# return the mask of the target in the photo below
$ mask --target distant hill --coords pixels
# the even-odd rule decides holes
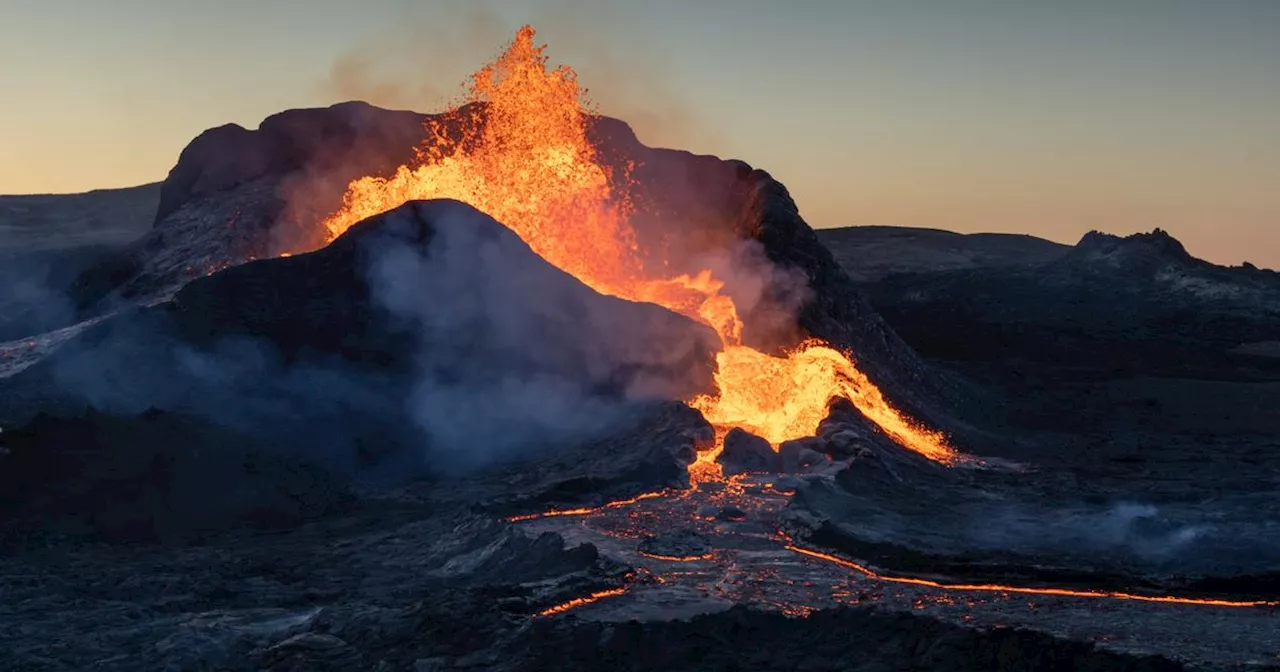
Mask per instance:
[[[963,234],[934,229],[882,226],[859,226],[831,229],[817,229],[816,233],[846,271],[860,281],[874,281],[890,275],[987,267],[1036,265],[1056,260],[1065,255],[1072,247],[1028,235],[987,233]]]
[[[1280,273],[1248,266],[1224,267],[1193,257],[1179,241],[1160,229],[1123,237],[1090,231],[1074,246],[1064,246],[1027,236],[954,234],[940,231],[869,227],[817,232],[850,274],[858,275],[872,302],[898,334],[926,357],[955,361],[1033,361],[1095,372],[1256,379],[1280,375],[1276,334],[1280,333]]]
[[[29,253],[86,246],[125,244],[139,238],[151,227],[160,196],[160,182],[130,188],[98,190],[77,194],[64,194],[0,196],[0,254],[20,251]]]
[[[74,307],[67,297],[67,291],[83,271],[100,263],[108,256],[140,238],[151,228],[160,197],[160,183],[129,188],[100,190],[77,194],[0,196],[0,342],[64,326],[75,318]]]

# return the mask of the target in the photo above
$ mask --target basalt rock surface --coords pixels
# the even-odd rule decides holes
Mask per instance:
[[[126,418],[90,410],[80,417],[65,419],[41,416],[24,426],[6,431],[0,463],[0,536],[6,546],[44,544],[57,537],[78,537],[109,541],[189,541],[228,527],[247,529],[277,529],[342,511],[354,501],[346,485],[332,475],[299,459],[285,459],[249,437],[196,418],[157,410]]]
[[[1269,522],[1278,512],[1273,498],[1254,492],[1219,494],[1210,505],[1188,496],[1175,500],[1155,490],[1144,493],[1119,489],[1105,480],[1087,481],[1070,472],[1025,469],[1012,464],[981,467],[945,467],[880,441],[872,441],[832,479],[802,479],[784,517],[789,534],[811,547],[830,549],[890,573],[946,578],[953,583],[990,582],[1034,587],[1043,585],[1193,596],[1208,595],[1270,600],[1280,597],[1274,577],[1280,575],[1280,540]]]
[[[725,437],[723,450],[717,458],[727,476],[750,472],[768,472],[777,470],[778,462],[777,456],[768,441],[739,428],[732,428]]]
[[[1094,650],[1091,646],[1064,642],[1044,635],[1020,630],[968,631],[909,614],[878,615],[864,610],[844,609],[816,612],[803,621],[737,608],[726,613],[661,624],[538,623],[520,642],[533,644],[527,649],[513,645],[513,658],[496,669],[538,669],[544,666],[567,670],[728,670],[755,669],[850,670],[862,672],[897,670],[1126,670],[1154,672],[1178,670],[1182,667],[1162,657],[1130,657]]]

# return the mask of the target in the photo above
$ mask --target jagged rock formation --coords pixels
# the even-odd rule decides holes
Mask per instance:
[[[1190,255],[1182,244],[1165,231],[1156,227],[1151,233],[1139,233],[1124,237],[1117,236],[1098,231],[1088,232],[1064,257],[1064,264],[1097,264],[1117,268],[1123,267],[1131,272],[1173,266],[1190,266],[1199,262]]]
[[[726,434],[723,450],[717,459],[721,464],[726,475],[734,475],[740,473],[777,471],[777,455],[765,439],[751,434],[739,428],[733,428]]]

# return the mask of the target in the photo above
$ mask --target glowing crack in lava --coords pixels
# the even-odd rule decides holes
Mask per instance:
[[[587,116],[575,73],[565,65],[549,71],[543,46],[533,44],[534,30],[525,25],[502,55],[472,76],[467,100],[487,104],[482,119],[475,107],[457,108],[427,126],[430,136],[416,167],[402,166],[390,178],[364,177],[349,184],[342,208],[324,223],[330,241],[355,223],[415,199],[451,198],[469,203],[513,229],[540,256],[600,292],[635,301],[653,302],[712,326],[723,340],[715,380],[719,393],[687,400],[714,425],[743,427],[774,444],[814,434],[831,398],[843,396],[902,445],[940,463],[959,459],[940,433],[926,430],[891,406],[874,384],[843,354],[819,341],[808,341],[782,357],[768,355],[741,344],[742,323],[732,299],[720,293],[725,284],[708,270],[692,275],[655,277],[643,267],[629,220],[632,208],[626,189],[614,190],[611,184],[629,185],[629,175],[610,175],[587,136]]]

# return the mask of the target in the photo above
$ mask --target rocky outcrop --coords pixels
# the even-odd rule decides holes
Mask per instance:
[[[1162,229],[1157,228],[1149,233],[1139,233],[1121,237],[1097,231],[1088,232],[1064,258],[1064,262],[1070,264],[1103,264],[1116,267],[1127,266],[1131,270],[1151,270],[1165,266],[1189,266],[1197,262],[1179,241]]]
[[[717,459],[726,475],[754,472],[771,472],[777,469],[777,455],[768,442],[764,439],[739,428],[732,428],[725,437],[723,450]]]
[[[119,302],[148,301],[166,297],[186,282],[232,264],[317,246],[323,241],[314,225],[338,206],[347,184],[358,176],[391,174],[398,166],[412,161],[423,136],[427,115],[383,110],[358,101],[325,108],[290,110],[268,117],[253,131],[231,123],[203,132],[184,149],[162,186],[152,231],[128,249],[86,271],[72,289],[72,298],[82,311],[96,312]]]

